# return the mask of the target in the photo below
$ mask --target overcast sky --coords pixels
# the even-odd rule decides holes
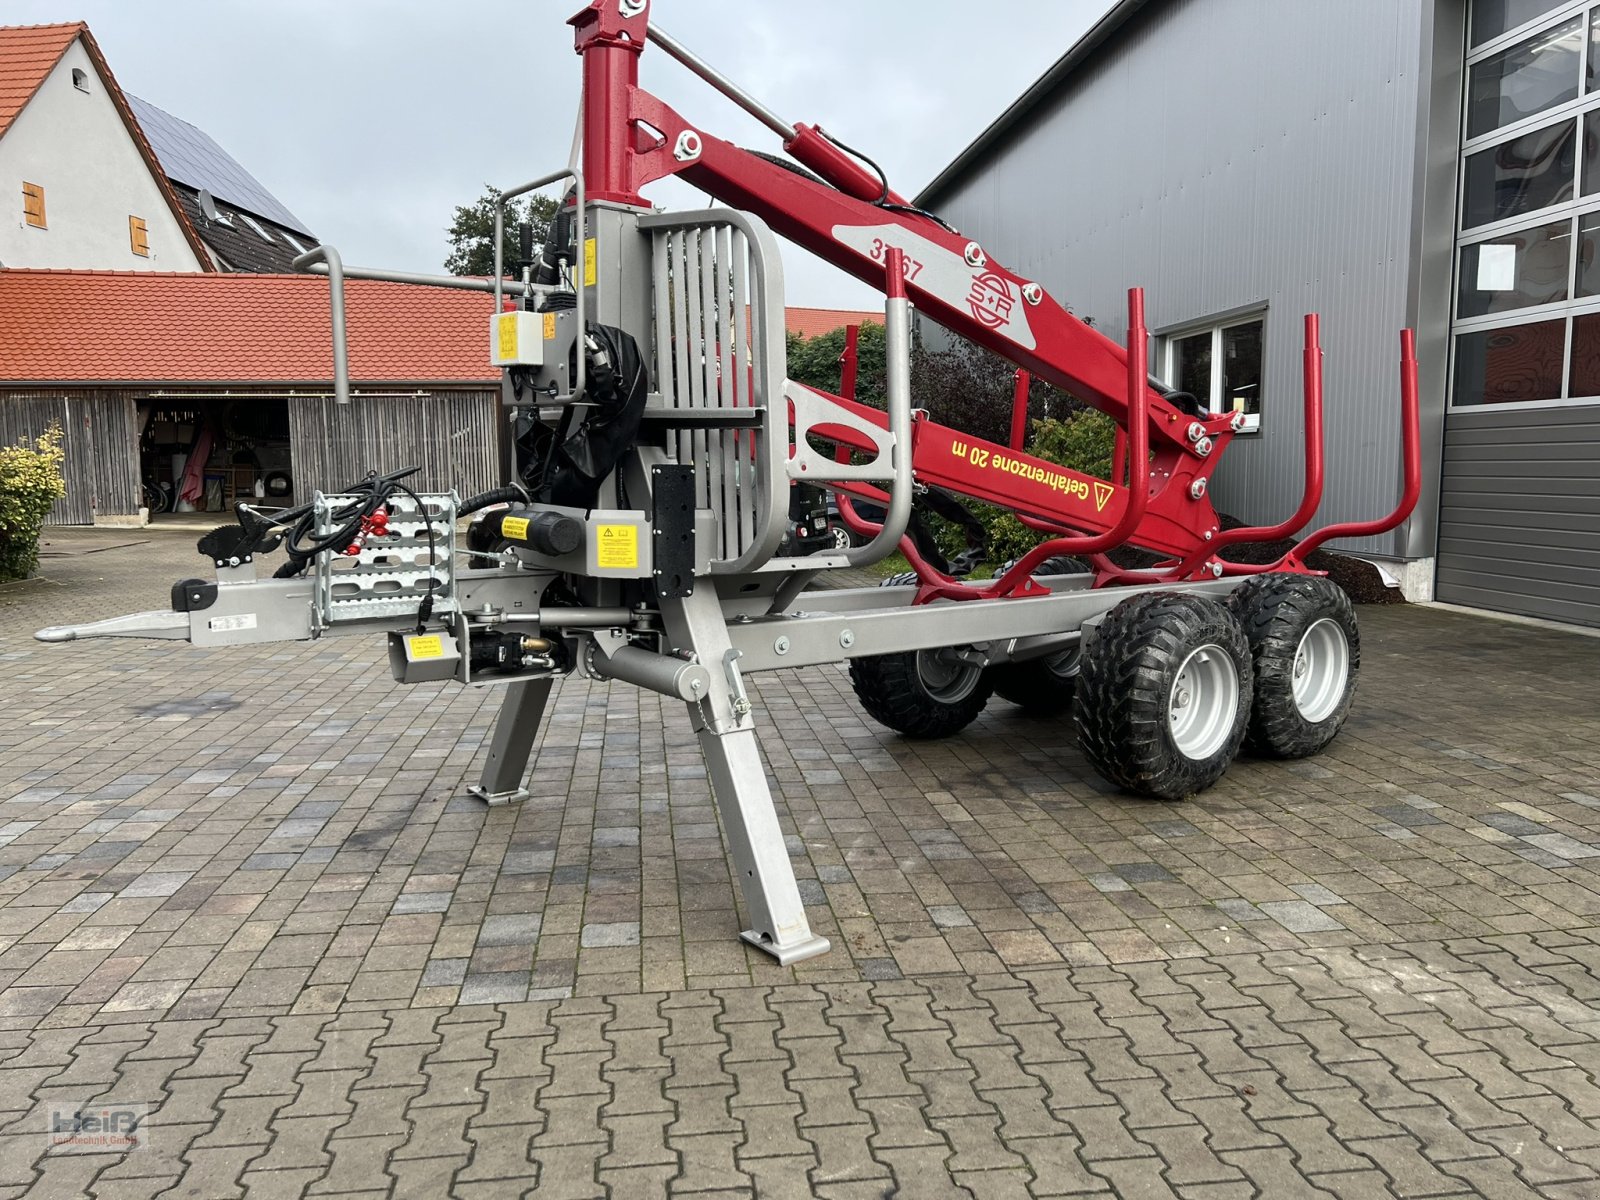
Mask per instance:
[[[267,0],[5,0],[0,15],[5,25],[87,20],[122,87],[208,132],[321,238],[339,247],[347,262],[419,270],[441,269],[452,208],[478,196],[487,181],[507,187],[565,164],[575,116],[579,74],[567,20],[583,0]],[[920,189],[1085,31],[1110,0],[929,0],[889,3],[866,0],[655,0],[653,16],[665,29],[789,120],[817,123],[880,162],[895,188],[908,196]],[[775,137],[657,51],[644,55],[641,82],[704,129],[754,148],[777,151]],[[784,260],[790,304],[876,308],[877,294],[792,247]],[[669,208],[702,203],[682,184],[657,184],[647,194]]]

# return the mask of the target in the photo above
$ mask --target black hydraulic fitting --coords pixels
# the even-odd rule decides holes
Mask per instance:
[[[582,521],[569,515],[549,511],[511,510],[507,509],[488,512],[474,520],[469,530],[469,545],[476,550],[488,550],[502,541],[524,545],[543,555],[558,557],[578,551],[584,546],[585,527]]]

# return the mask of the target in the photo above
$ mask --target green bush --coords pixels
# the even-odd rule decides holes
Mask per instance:
[[[1094,409],[1081,409],[1062,419],[1048,418],[1032,422],[1032,439],[1025,449],[1035,456],[1097,478],[1110,479],[1117,424],[1109,417]],[[988,533],[990,559],[997,563],[1021,557],[1046,537],[1026,527],[1009,511],[986,505],[977,507]]]
[[[0,582],[25,578],[37,568],[39,536],[46,516],[55,502],[64,496],[62,430],[53,424],[31,447],[25,442],[0,448]]]

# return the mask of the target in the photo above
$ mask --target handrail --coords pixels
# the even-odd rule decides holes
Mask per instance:
[[[377,268],[368,268],[346,265],[343,270],[346,279],[365,279],[411,285],[478,291],[488,293],[495,291],[492,279],[469,276],[438,275]],[[551,290],[541,285],[531,285],[526,288],[519,281],[504,281],[504,290],[516,294],[532,293],[536,294]],[[313,263],[305,268],[305,273],[326,276],[329,271],[324,263]]]
[[[586,382],[586,356],[582,342],[586,327],[586,288],[583,274],[586,246],[585,184],[583,174],[574,157],[568,167],[502,192],[496,199],[494,206],[494,303],[496,315],[503,309],[504,210],[507,202],[526,193],[569,178],[575,183],[575,256],[574,271],[578,273],[575,310],[579,341],[574,382],[571,391],[572,397],[582,396]],[[579,125],[581,130],[583,114],[580,106]]]
[[[845,552],[850,567],[868,566],[882,560],[898,548],[909,524],[914,486],[910,369],[910,307],[905,287],[903,250],[891,247],[885,253],[886,296],[885,309],[885,348],[887,375],[887,401],[893,472],[888,507],[883,523],[869,542]]]
[[[295,271],[307,271],[313,263],[326,263],[330,286],[330,304],[333,347],[335,402],[346,405],[351,402],[348,368],[344,283],[345,276],[341,256],[332,245],[322,244],[294,258],[291,265]]]

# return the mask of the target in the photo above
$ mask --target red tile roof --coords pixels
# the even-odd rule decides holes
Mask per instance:
[[[26,105],[75,39],[87,29],[79,22],[73,23],[0,28],[0,137],[4,134],[14,119]]]
[[[327,383],[333,377],[328,281],[313,276],[21,270],[0,270],[0,382],[79,382]],[[499,373],[489,365],[488,320],[494,310],[491,296],[475,292],[351,279],[346,285],[351,379],[362,382],[450,383],[495,381]]]
[[[884,318],[882,312],[798,307],[786,307],[786,331],[807,339],[854,324],[876,323],[882,325]]]
[[[81,37],[85,49],[147,167],[199,261],[201,270],[214,271],[210,256],[180,203],[87,25],[79,22],[51,25],[0,27],[0,138],[4,134],[75,40]]]

